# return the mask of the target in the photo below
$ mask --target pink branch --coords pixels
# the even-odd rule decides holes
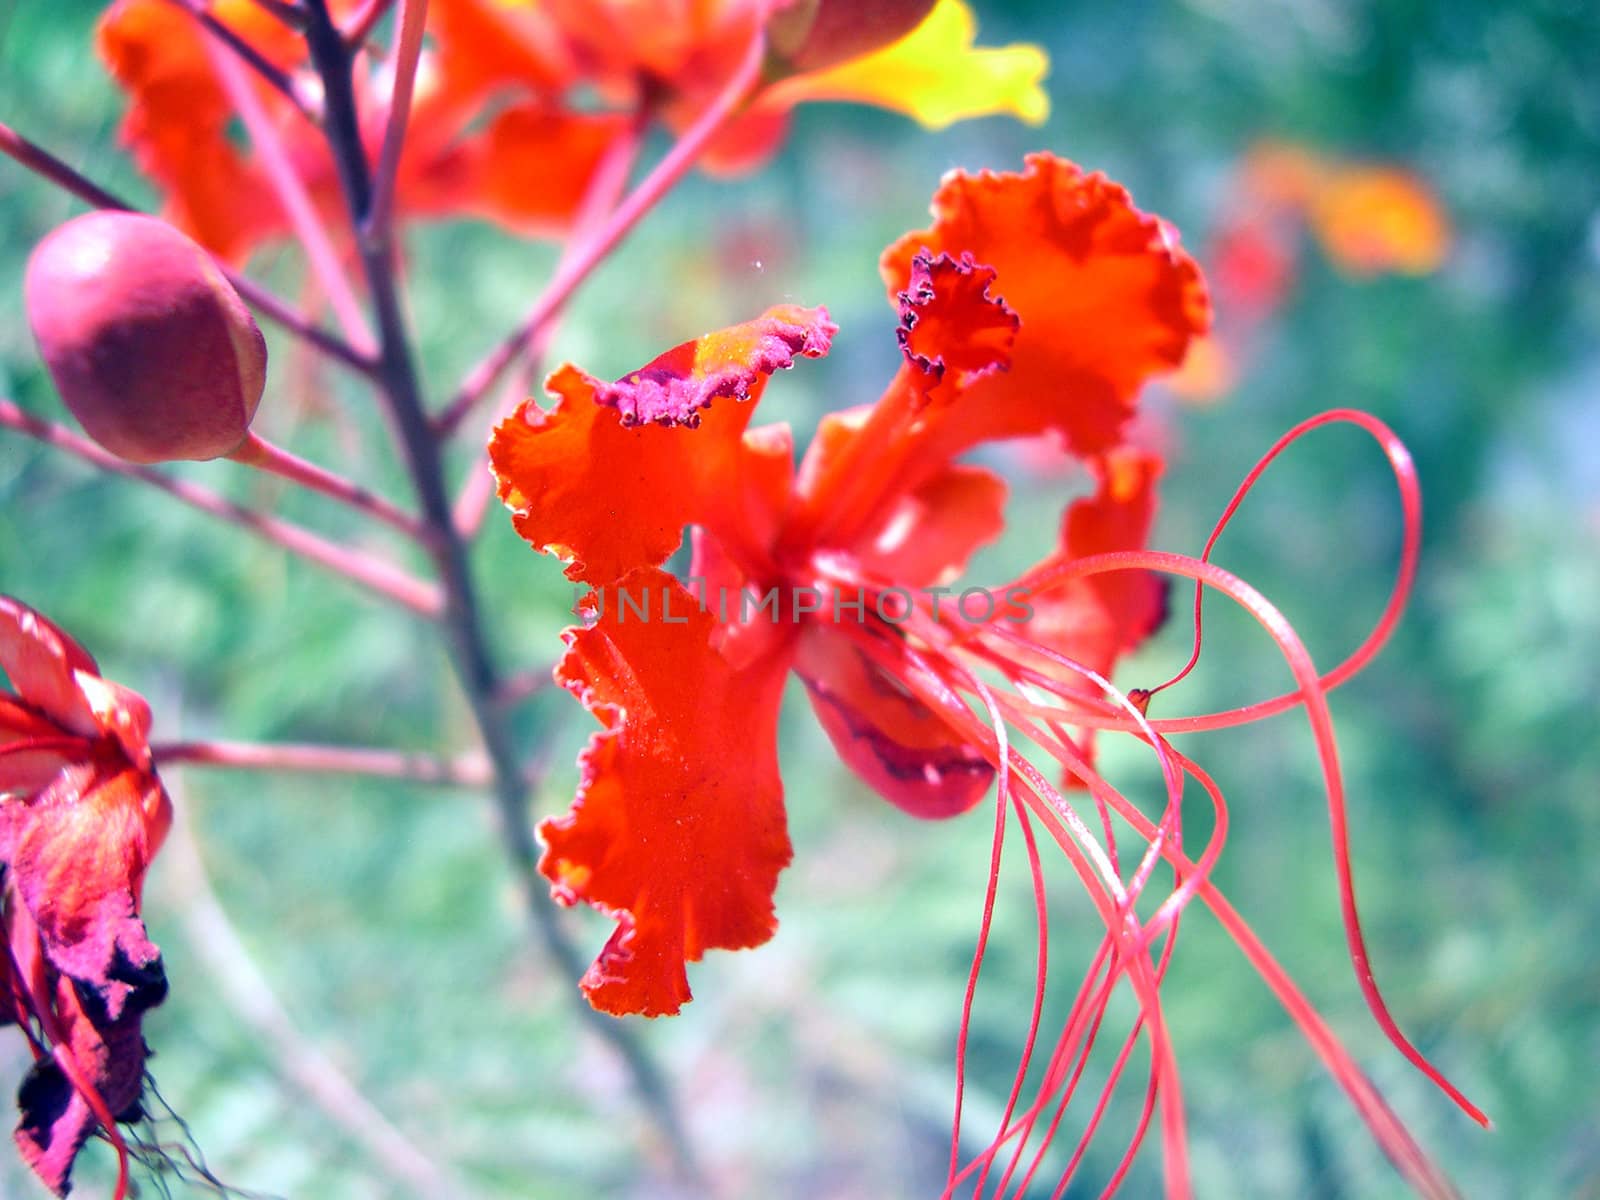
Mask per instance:
[[[70,453],[103,470],[147,483],[202,511],[234,523],[279,546],[328,569],[430,619],[437,619],[444,607],[439,588],[388,563],[327,540],[303,528],[280,519],[250,510],[198,485],[170,477],[152,468],[126,463],[89,440],[62,427],[29,414],[11,401],[0,398],[0,424]]]
[[[402,0],[389,113],[374,179],[370,208],[361,224],[360,235],[367,238],[385,238],[392,216],[396,179],[402,154],[423,38],[428,0]]]
[[[557,266],[558,274],[581,240],[595,229],[605,217],[616,210],[617,203],[642,146],[649,112],[641,107],[628,134],[613,143],[591,180],[576,215],[574,235]],[[474,463],[453,508],[455,524],[462,537],[471,540],[480,530],[496,485],[488,466],[487,443],[478,447]],[[537,327],[518,351],[527,353],[526,368],[509,376],[499,407],[491,421],[491,426],[508,416],[528,391],[528,384],[559,327],[559,313]]]
[[[207,39],[207,53],[223,87],[248,132],[266,175],[347,338],[363,353],[371,356],[376,345],[341,259],[299,172],[291,161],[278,128],[261,103],[239,63],[219,44]]]
[[[316,125],[320,118],[311,109],[289,75],[265,57],[253,46],[196,0],[169,0],[173,5],[186,11],[202,26],[211,37],[225,46],[237,60],[247,65],[263,80],[282,95],[309,121]],[[275,9],[268,8],[282,19],[283,15]]]
[[[596,231],[577,245],[559,267],[521,325],[472,369],[450,402],[434,422],[441,436],[452,433],[495,381],[544,324],[555,316],[597,265],[609,255],[633,228],[693,166],[710,142],[737,111],[758,79],[765,58],[766,38],[758,32],[733,76],[714,100],[640,184]]]
[[[307,461],[251,433],[243,444],[227,456],[231,460],[266,471],[341,502],[391,526],[417,541],[427,544],[432,535],[419,519],[351,480]]]
[[[487,761],[481,758],[451,760],[400,751],[312,744],[258,744],[226,741],[161,743],[151,747],[157,766],[192,765],[254,771],[277,771],[317,774],[366,776],[442,786],[482,789],[493,780]]]
[[[240,295],[263,315],[336,359],[365,374],[373,371],[372,358],[359,352],[335,335],[318,327],[290,303],[230,267],[228,263],[214,256],[214,261]],[[134,212],[139,209],[91,181],[41,147],[0,122],[0,150],[37,174],[96,208]]]

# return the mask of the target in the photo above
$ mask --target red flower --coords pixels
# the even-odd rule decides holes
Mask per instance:
[[[139,911],[145,871],[170,825],[170,802],[154,770],[146,740],[151,716],[142,698],[102,678],[89,653],[43,617],[10,597],[0,597],[0,661],[15,693],[0,695],[0,874],[7,955],[0,959],[0,1021],[17,1022],[32,1043],[36,1061],[18,1093],[22,1115],[15,1137],[24,1159],[57,1194],[65,1195],[75,1154],[98,1126],[107,1129],[122,1158],[118,1197],[126,1188],[126,1157],[113,1123],[138,1117],[146,1051],[140,1030],[143,1012],[162,1001],[168,989],[159,951],[148,939]]]
[[[711,947],[750,947],[770,937],[776,876],[789,860],[775,750],[778,699],[785,672],[795,669],[839,754],[880,794],[918,817],[953,816],[979,802],[995,774],[993,756],[913,687],[972,617],[953,596],[932,610],[910,592],[947,585],[1003,526],[1004,481],[953,459],[982,441],[1054,431],[1067,439],[1100,483],[1096,495],[1069,508],[1060,553],[1142,548],[1160,464],[1118,448],[1143,380],[1175,365],[1208,316],[1199,274],[1161,223],[1134,210],[1122,188],[1049,156],[1035,156],[1023,174],[952,175],[935,198],[935,226],[901,241],[884,256],[884,274],[900,311],[904,364],[877,405],[827,416],[797,473],[787,428],[746,429],[769,376],[799,358],[824,355],[835,330],[824,310],[789,307],[676,348],[613,384],[563,366],[546,385],[559,402],[548,412],[530,403],[496,430],[490,449],[502,496],[533,546],[569,558],[568,576],[594,586],[589,627],[572,630],[557,676],[604,726],[583,756],[584,781],[570,815],[543,824],[544,870],[565,902],[587,901],[615,915],[620,927],[582,983],[593,1004],[610,1012],[674,1013],[690,995],[683,965]],[[1036,633],[1102,672],[1153,628],[1161,613],[1160,589],[1144,574],[1107,577],[1056,593],[1030,616]],[[685,525],[694,525],[697,596],[658,568],[679,545]],[[1018,623],[1029,616],[1025,596],[986,597]]]

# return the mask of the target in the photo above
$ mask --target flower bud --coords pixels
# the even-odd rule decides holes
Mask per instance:
[[[201,246],[156,217],[107,210],[83,215],[57,228],[34,249],[25,276],[25,304],[32,332],[62,399],[90,437],[119,458],[136,463],[215,458],[233,451],[246,437],[265,383],[266,343],[246,306]]]
[[[935,6],[935,0],[793,0],[779,4],[767,27],[771,55],[789,74],[816,71],[865,55],[896,42],[916,28]]]

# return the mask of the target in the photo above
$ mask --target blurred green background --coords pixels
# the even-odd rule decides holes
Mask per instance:
[[[894,116],[836,106],[808,109],[779,162],[734,183],[694,179],[663,206],[582,294],[556,352],[616,376],[670,344],[785,300],[827,304],[844,330],[832,357],[777,379],[764,409],[806,430],[825,409],[875,398],[897,354],[875,260],[889,239],[923,224],[928,196],[947,167],[1014,167],[1027,150],[1046,147],[1124,182],[1203,256],[1240,156],[1262,135],[1409,166],[1438,189],[1457,229],[1450,261],[1431,277],[1347,280],[1304,244],[1297,281],[1234,393],[1203,409],[1152,394],[1172,447],[1156,546],[1195,553],[1236,482],[1281,430],[1323,407],[1357,404],[1390,421],[1416,454],[1428,512],[1416,602],[1387,652],[1332,700],[1349,774],[1357,876],[1377,972],[1401,1025],[1497,1122],[1481,1132],[1407,1068],[1366,1015],[1345,957],[1311,739],[1297,716],[1179,743],[1219,776],[1235,821],[1217,878],[1468,1197],[1600,1197],[1600,743],[1594,730],[1600,663],[1600,13],[1582,1],[1268,4],[1262,0],[1066,5],[978,3],[985,41],[1038,40],[1051,50],[1053,118],[1043,130],[991,119],[931,135]],[[669,1195],[659,1160],[613,1060],[574,1023],[571,987],[532,951],[486,804],[467,794],[320,779],[172,773],[227,917],[297,1027],[420,1150],[488,1198]],[[779,889],[780,935],[757,953],[717,954],[690,972],[697,999],[680,1019],[638,1026],[669,1068],[712,1172],[732,1197],[923,1197],[937,1194],[948,1133],[953,1041],[988,861],[988,809],[943,825],[917,824],[862,792],[839,766],[796,693],[782,750],[796,856]],[[160,736],[320,740],[450,751],[469,728],[429,630],[167,499],[0,434],[0,587],[53,616],[155,706]],[[1385,1197],[1403,1188],[1291,1024],[1212,921],[1195,909],[1166,987],[1202,1196]],[[175,859],[155,865],[146,919],[166,954],[173,995],[146,1023],[156,1079],[221,1178],[237,1188],[302,1198],[404,1195],[378,1161],[311,1102],[278,1053],[243,1021],[200,952],[207,933]],[[1267,476],[1217,553],[1288,612],[1321,664],[1353,647],[1381,609],[1397,549],[1399,510],[1381,454],[1354,432],[1333,430],[1302,444]],[[90,52],[94,4],[9,0],[0,11],[0,117],[100,180],[153,203],[114,140],[120,102]],[[463,223],[418,231],[409,244],[409,294],[432,395],[438,397],[537,293],[554,251]],[[403,497],[371,399],[270,332],[275,361],[261,425],[269,435]],[[986,1133],[1003,1102],[1028,1014],[1034,937],[1027,878],[1011,864],[974,1024],[969,1127]],[[0,391],[36,413],[63,418],[22,320],[20,275],[32,243],[82,206],[0,160]],[[494,514],[477,556],[505,661],[534,667],[553,658],[571,589]],[[1264,637],[1217,602],[1202,667],[1156,714],[1202,711],[1283,690],[1289,677]],[[974,572],[984,582],[1040,555],[1076,482],[1017,471],[1013,536]],[[527,705],[525,735],[551,766],[537,811],[564,809],[589,719],[562,695]],[[328,506],[219,465],[181,472],[351,539],[370,536]],[[1058,986],[1071,987],[1096,925],[1056,862],[1051,910]],[[1139,1057],[1070,1196],[1099,1194],[1142,1095]],[[1186,621],[1178,620],[1121,675],[1125,687],[1164,678],[1186,653]],[[1156,801],[1149,764],[1108,744],[1111,778]],[[1158,1195],[1161,1157],[1153,1135],[1125,1194]],[[292,293],[298,268],[288,250],[259,254],[253,268]],[[14,1033],[0,1041],[0,1079],[8,1092],[28,1057]],[[80,1166],[81,1194],[105,1194],[108,1156],[96,1148]],[[0,1154],[0,1195],[42,1194],[7,1154]],[[569,919],[586,949],[599,948],[608,923],[581,912]]]

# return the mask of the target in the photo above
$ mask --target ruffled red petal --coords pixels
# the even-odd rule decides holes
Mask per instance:
[[[679,546],[685,524],[703,523],[736,543],[745,540],[753,494],[764,494],[768,467],[754,464],[747,482],[742,434],[768,377],[801,357],[825,355],[834,329],[825,310],[789,306],[772,309],[760,319],[683,344],[612,384],[565,365],[545,385],[559,401],[551,412],[528,402],[494,431],[489,448],[501,500],[512,510],[517,531],[537,549],[570,558],[568,577],[596,584],[611,582],[635,567],[660,564]]]
[[[1141,385],[1151,376],[1178,367],[1191,339],[1208,328],[1209,307],[1197,267],[1177,246],[1175,235],[1164,223],[1135,209],[1123,187],[1049,154],[1034,154],[1022,173],[951,173],[934,196],[932,227],[909,234],[887,250],[880,265],[892,299],[913,285],[914,259],[927,253],[966,254],[996,270],[995,289],[1021,318],[1009,371],[978,379],[942,417],[936,440],[945,458],[980,441],[1060,430],[1080,456],[1103,452],[1117,443]]]
[[[1001,297],[988,294],[997,274],[992,267],[976,264],[969,252],[956,257],[943,253],[937,255],[919,254],[912,256],[908,286],[898,294],[901,322],[897,334],[905,359],[928,378],[930,394],[949,372],[956,389],[962,389],[985,374],[1008,369],[1020,322],[1018,316]],[[945,388],[944,397],[953,398],[955,391]]]
[[[776,726],[788,656],[776,655],[736,671],[712,648],[715,621],[678,582],[659,570],[643,568],[598,595],[603,610],[591,627],[566,632],[567,651],[555,675],[591,711],[602,726],[580,758],[583,780],[570,812],[539,827],[547,850],[539,864],[559,900],[592,904],[617,918],[618,928],[582,981],[583,989],[594,1007],[615,1014],[671,1015],[691,998],[685,966],[711,948],[735,949],[762,944],[776,928],[772,899],[779,873],[791,860],[776,753]],[[648,622],[623,605],[623,597],[653,605]]]

